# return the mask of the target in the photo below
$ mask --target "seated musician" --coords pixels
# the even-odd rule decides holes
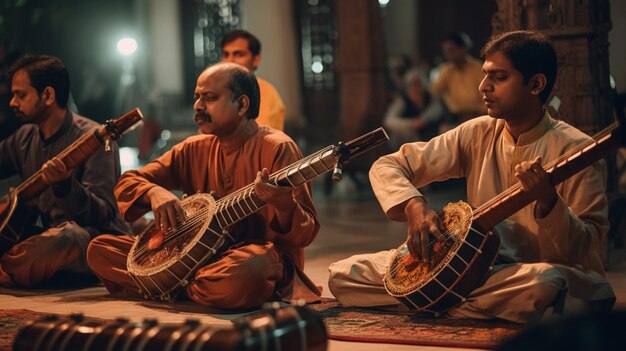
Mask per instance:
[[[196,272],[191,282],[185,289],[186,295],[195,302],[215,308],[232,309],[256,307],[271,299],[291,300],[298,297],[310,301],[318,300],[320,293],[303,272],[303,248],[310,244],[320,229],[308,184],[297,188],[275,186],[269,183],[269,175],[301,159],[302,155],[294,141],[282,132],[256,123],[259,107],[259,89],[255,76],[244,67],[233,63],[220,63],[207,68],[198,78],[194,98],[195,121],[203,134],[191,137],[176,145],[169,151],[139,170],[124,173],[114,191],[125,219],[133,221],[152,209],[156,225],[165,230],[176,229],[177,223],[196,220],[188,217],[178,199],[170,190],[180,190],[187,194],[214,192],[216,197],[222,197],[253,183],[258,197],[269,205],[234,225],[229,234],[241,240]],[[110,293],[137,294],[139,289],[127,272],[127,257],[136,238],[129,236],[113,236],[103,235],[91,243],[88,252],[88,262]],[[153,239],[161,245],[168,245],[161,239]],[[155,238],[164,233],[156,231]]]
[[[508,32],[491,38],[482,49],[484,78],[479,87],[489,115],[470,120],[428,142],[416,142],[403,145],[398,152],[383,157],[376,161],[369,173],[372,185],[381,206],[391,220],[408,221],[407,244],[411,257],[423,262],[429,259],[428,241],[441,237],[443,228],[437,214],[427,206],[427,201],[417,189],[431,182],[463,177],[467,179],[467,197],[469,205],[476,208],[518,182],[535,201],[495,227],[502,240],[495,266],[463,302],[446,312],[450,317],[483,319],[498,318],[522,323],[537,320],[550,313],[562,315],[589,309],[610,309],[615,301],[614,292],[605,277],[600,257],[601,247],[608,229],[607,204],[605,193],[606,164],[597,162],[556,186],[552,186],[542,166],[591,137],[564,122],[553,119],[543,107],[555,82],[557,65],[555,49],[545,36],[531,31]],[[331,264],[329,286],[336,298],[345,306],[365,306],[399,305],[398,300],[385,292],[383,279],[387,265],[395,250],[359,255]]]
[[[51,186],[29,204],[24,204],[24,212],[13,213],[11,217],[28,218],[28,224],[23,228],[13,228],[23,232],[23,240],[9,248],[0,258],[0,284],[4,286],[31,287],[48,281],[58,272],[89,273],[85,255],[89,241],[101,233],[123,233],[129,231],[126,224],[121,218],[112,192],[120,173],[119,156],[116,145],[112,142],[113,152],[105,152],[102,148],[76,169],[69,170],[63,162],[53,158],[79,138],[98,126],[95,122],[71,112],[67,106],[70,87],[69,74],[63,63],[56,57],[40,55],[27,55],[17,60],[11,68],[12,82],[11,89],[13,96],[9,105],[25,124],[8,138],[0,142],[0,179],[17,174],[24,180],[41,170],[43,182]]]

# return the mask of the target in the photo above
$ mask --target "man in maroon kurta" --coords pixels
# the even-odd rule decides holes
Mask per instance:
[[[217,197],[222,197],[254,182],[255,194],[269,205],[235,225],[232,231],[243,241],[231,247],[212,262],[197,271],[193,280],[186,288],[186,295],[196,302],[218,308],[246,308],[258,306],[273,298],[288,300],[301,297],[310,302],[319,299],[320,292],[303,273],[303,249],[316,237],[319,227],[309,185],[296,188],[274,186],[269,183],[269,175],[301,159],[302,155],[296,144],[285,133],[256,124],[259,102],[259,89],[254,75],[242,66],[230,63],[220,63],[205,70],[198,79],[195,93],[194,118],[203,134],[191,137],[176,145],[168,152],[139,170],[126,172],[119,181],[115,191],[120,210],[126,220],[133,221],[148,211],[153,210],[156,225],[162,228],[176,227],[176,218],[185,220],[186,216],[179,200],[170,190],[180,190],[187,194],[214,192]],[[92,242],[88,250],[88,263],[110,292],[138,293],[138,288],[125,271],[127,256],[134,241],[134,237],[105,235]]]

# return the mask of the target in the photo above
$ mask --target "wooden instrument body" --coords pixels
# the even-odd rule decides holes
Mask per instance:
[[[411,256],[405,244],[400,246],[389,265],[384,280],[384,285],[388,293],[395,297],[410,309],[414,309],[431,312],[444,311],[460,303],[480,282],[482,277],[487,273],[497,256],[500,245],[500,238],[491,232],[486,232],[472,225],[472,208],[464,202],[450,203],[443,210],[443,222],[446,227],[446,232],[450,232],[450,238],[433,252],[427,264],[422,263]]]
[[[531,203],[534,199],[518,183],[473,211],[468,205],[464,212],[471,217],[471,225],[467,224],[468,234],[456,235],[459,243],[449,246],[447,254],[432,261],[427,265],[417,264],[404,266],[414,278],[402,280],[395,276],[396,270],[393,265],[411,258],[405,245],[399,248],[389,264],[384,280],[386,290],[409,308],[420,311],[439,313],[454,307],[463,301],[467,295],[481,283],[497,256],[501,239],[490,231],[494,226]],[[550,177],[550,184],[556,185],[597,161],[624,143],[624,132],[616,122],[586,142],[579,145],[560,157],[543,166]]]
[[[197,270],[212,260],[223,247],[227,247],[238,241],[228,233],[231,226],[246,217],[264,207],[266,203],[255,195],[254,184],[251,184],[216,201],[208,194],[197,194],[183,199],[182,203],[187,215],[187,224],[183,225],[179,224],[176,232],[169,230],[165,233],[166,241],[156,249],[149,249],[148,244],[155,231],[154,226],[141,233],[133,245],[127,259],[127,270],[139,289],[139,293],[148,299],[171,301],[175,300],[181,290],[189,284]],[[279,186],[297,187],[335,168],[348,160],[376,147],[389,139],[385,131],[381,128],[339,146],[329,146],[270,175],[270,183]],[[173,248],[163,248],[170,244]]]
[[[193,278],[192,275],[200,268],[208,263],[221,250],[225,243],[233,244],[234,240],[228,234],[220,229],[213,220],[216,210],[216,201],[210,194],[200,193],[182,199],[182,206],[187,215],[189,226],[183,226],[184,234],[179,230],[176,234],[170,229],[165,236],[177,234],[171,241],[166,240],[158,249],[148,249],[148,245],[156,230],[153,223],[143,232],[139,235],[132,247],[127,259],[127,268],[130,276],[140,289],[140,293],[146,298],[168,301],[173,301],[184,287],[188,285]]]
[[[149,350],[194,351],[299,350],[322,351],[327,349],[327,333],[321,317],[304,306],[291,305],[284,307],[270,305],[261,312],[248,316],[235,319],[233,327],[221,327],[202,325],[194,319],[180,324],[160,324],[155,320],[145,320],[140,323],[121,318],[113,321],[85,321],[82,315],[72,315],[69,319],[52,316],[31,323],[20,330],[17,335],[13,347],[17,351],[42,351],[46,350],[69,351],[85,350],[94,351],[116,350],[133,351]]]
[[[38,196],[49,187],[43,180],[42,173],[40,169],[0,200],[0,255],[5,253],[14,245],[27,238],[25,229],[32,224],[33,218],[27,215],[27,203]],[[79,167],[104,144],[106,148],[111,140],[116,140],[125,132],[133,128],[143,117],[139,109],[134,109],[115,120],[109,121],[103,126],[83,135],[55,157],[64,163],[69,170]]]
[[[16,191],[11,190],[11,191],[0,199],[0,228],[2,228],[1,234],[2,240],[0,240],[0,254],[4,253],[21,240],[23,240],[22,232],[26,224],[24,221],[26,217],[24,216],[12,216],[15,212],[24,212],[17,209],[22,207],[17,195],[18,195]]]

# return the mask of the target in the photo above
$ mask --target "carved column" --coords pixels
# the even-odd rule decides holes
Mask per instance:
[[[346,141],[372,129],[380,126],[386,107],[385,74],[385,54],[383,40],[382,24],[378,2],[374,0],[340,0],[336,2],[338,33],[336,71],[339,77],[340,93],[340,127],[342,138]]]
[[[382,21],[378,1],[374,0],[336,0],[338,30],[336,71],[339,83],[340,101],[340,130],[341,140],[348,141],[381,126],[387,103],[387,99],[385,79],[385,53],[383,39]],[[369,170],[371,163],[386,149],[382,147],[373,152],[354,160],[348,164],[348,168],[363,171]]]
[[[549,102],[551,111],[559,118],[564,120],[589,134],[593,134],[612,122],[613,105],[609,82],[608,33],[611,28],[610,8],[608,0],[497,0],[498,10],[492,19],[494,34],[512,30],[529,29],[540,31],[551,38],[556,48],[558,57],[558,76]]]

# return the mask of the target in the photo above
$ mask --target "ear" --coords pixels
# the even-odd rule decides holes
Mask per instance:
[[[55,103],[56,99],[56,94],[55,90],[51,87],[47,86],[43,91],[41,95],[45,105],[49,106]]]
[[[238,113],[240,116],[245,117],[248,113],[250,105],[250,100],[248,96],[246,95],[241,95],[238,99]]]
[[[535,95],[539,95],[545,88],[547,83],[547,79],[545,75],[540,73],[539,73],[530,78],[529,83],[530,88],[531,90],[531,94]]]
[[[255,71],[258,67],[260,63],[261,59],[261,54],[254,56],[253,60],[252,65],[254,68]]]

